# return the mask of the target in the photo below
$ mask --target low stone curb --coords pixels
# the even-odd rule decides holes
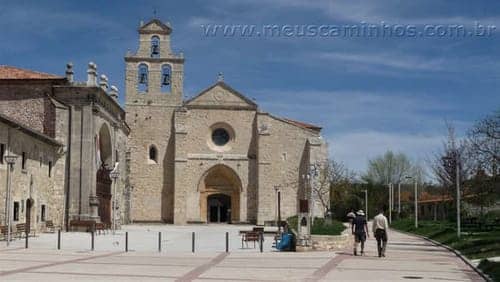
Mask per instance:
[[[477,267],[468,259],[457,250],[454,249],[446,245],[431,239],[424,236],[399,230],[393,229],[391,229],[392,231],[397,232],[411,236],[417,237],[423,239],[432,243],[435,245],[442,247],[453,253],[468,265],[486,281],[489,282],[494,282],[491,278],[480,269]]]

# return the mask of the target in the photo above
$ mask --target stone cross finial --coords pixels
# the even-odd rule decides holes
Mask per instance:
[[[91,62],[88,64],[88,68],[87,73],[88,74],[87,79],[87,86],[97,86],[97,66],[95,63]]]
[[[109,94],[113,99],[117,101],[118,99],[119,91],[117,87],[113,85],[110,88]]]
[[[219,72],[217,77],[217,81],[219,82],[223,82],[224,81],[224,77],[222,72]]]
[[[66,73],[66,79],[69,80],[67,81],[71,83],[75,80],[74,79],[73,65],[70,61],[66,66],[66,70],[65,75]]]
[[[102,74],[100,77],[100,81],[99,84],[101,88],[105,91],[107,91],[108,87],[109,87],[108,84],[108,79],[106,75]]]

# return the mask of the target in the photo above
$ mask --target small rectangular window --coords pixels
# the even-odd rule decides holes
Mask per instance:
[[[48,174],[49,178],[50,178],[52,174],[51,170],[52,172],[52,161],[49,161],[48,164]]]
[[[15,221],[19,221],[19,202],[14,202],[13,219]]]
[[[26,170],[26,152],[22,152],[22,163],[21,163],[23,171],[25,168]]]
[[[0,144],[0,164],[4,164],[5,147],[5,144]]]
[[[41,220],[43,223],[46,219],[46,205],[41,205]]]

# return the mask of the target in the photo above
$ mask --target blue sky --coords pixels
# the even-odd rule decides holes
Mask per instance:
[[[418,28],[428,25],[462,25],[471,29],[476,23],[500,27],[500,1],[356,1],[290,0],[256,1],[243,0],[181,1],[0,1],[0,63],[63,75],[66,62],[74,62],[76,79],[85,80],[87,62],[97,62],[99,72],[107,74],[112,84],[119,86],[123,100],[124,55],[128,49],[135,50],[138,43],[136,30],[140,21],[152,19],[155,8],[159,19],[170,22],[173,28],[172,43],[174,51],[185,53],[185,97],[191,97],[214,82],[218,72],[223,72],[226,82],[247,96],[255,99],[262,109],[277,115],[321,125],[324,129],[323,134],[329,143],[331,156],[357,171],[365,169],[367,160],[389,149],[406,153],[423,164],[439,149],[445,136],[445,121],[453,122],[461,136],[476,120],[500,108],[500,51],[500,29],[485,37],[348,37],[243,37],[205,36],[201,25],[213,24],[284,25],[324,25],[367,24],[414,25]]]

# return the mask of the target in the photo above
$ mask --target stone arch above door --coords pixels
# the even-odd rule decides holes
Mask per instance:
[[[226,165],[219,164],[212,167],[205,172],[201,178],[198,185],[198,190],[200,194],[200,220],[208,222],[208,200],[211,195],[222,194],[230,197],[231,219],[232,223],[240,220],[240,193],[242,188],[242,184],[240,178],[234,170]]]

